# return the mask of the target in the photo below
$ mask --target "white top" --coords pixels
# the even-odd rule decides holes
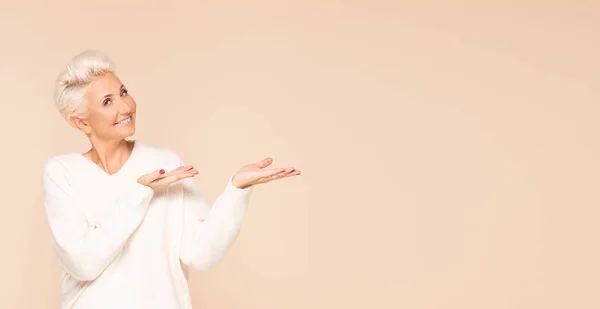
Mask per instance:
[[[43,185],[45,209],[55,250],[62,269],[63,309],[126,309],[191,309],[191,303],[187,280],[189,266],[199,269],[207,269],[219,262],[238,234],[247,209],[252,186],[241,190],[233,185],[230,178],[224,190],[211,207],[197,188],[192,178],[187,178],[162,191],[157,192],[136,182],[139,176],[161,169],[170,170],[185,164],[175,152],[168,149],[148,146],[136,141],[130,157],[116,174],[110,175],[80,153],[73,153],[54,156],[45,163],[43,170]]]

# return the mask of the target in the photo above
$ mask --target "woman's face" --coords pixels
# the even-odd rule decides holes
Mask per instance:
[[[76,126],[92,138],[104,140],[119,140],[135,134],[136,103],[118,77],[112,73],[108,73],[91,84],[87,96],[88,111],[84,117],[73,119]]]

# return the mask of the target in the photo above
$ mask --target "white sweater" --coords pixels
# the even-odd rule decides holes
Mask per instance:
[[[136,182],[139,176],[161,169],[168,171],[184,164],[175,151],[142,144],[136,140],[133,152],[117,174],[110,175],[80,153],[71,153],[54,156],[45,163],[43,170],[43,189],[46,214],[56,253],[62,269],[62,309],[191,309],[191,303],[187,279],[189,266],[200,270],[209,268],[220,261],[239,233],[248,205],[251,188],[239,189],[231,184],[231,176],[222,193],[211,206],[197,188],[194,179],[188,178],[162,191],[157,192]]]

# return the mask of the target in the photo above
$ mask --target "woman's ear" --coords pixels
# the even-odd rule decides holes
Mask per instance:
[[[87,120],[88,119],[83,118],[79,116],[71,116],[69,119],[72,126],[77,129],[87,134],[88,134],[91,129]]]

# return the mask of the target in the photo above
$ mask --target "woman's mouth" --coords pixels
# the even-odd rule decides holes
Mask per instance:
[[[114,124],[117,125],[127,125],[131,123],[131,117],[129,117],[127,118],[122,120]]]

